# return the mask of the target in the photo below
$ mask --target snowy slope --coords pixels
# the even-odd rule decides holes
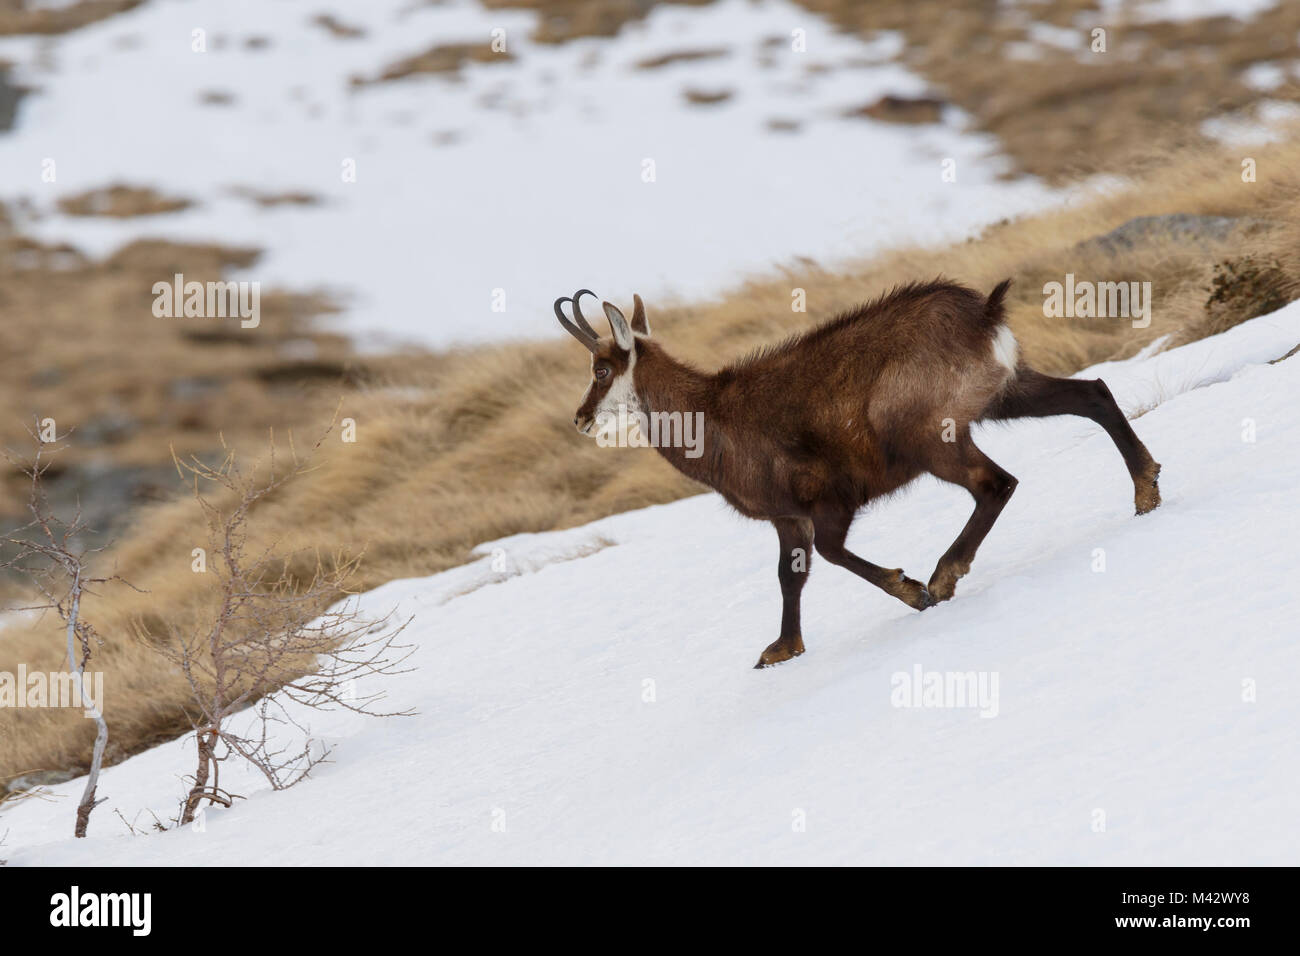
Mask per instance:
[[[976,440],[1021,483],[954,600],[918,615],[842,570],[817,562],[803,601],[807,655],[773,669],[752,670],[758,652],[775,636],[779,613],[774,532],[728,513],[714,495],[626,514],[569,531],[486,544],[482,561],[426,579],[395,582],[363,597],[367,608],[413,613],[417,671],[389,682],[392,704],[418,707],[416,718],[368,720],[344,714],[312,717],[313,731],[335,744],[335,760],[298,788],[275,794],[226,770],[222,782],[249,799],[207,814],[203,830],[129,836],[112,810],[147,826],[146,806],[172,816],[194,753],[188,741],[170,742],[105,772],[90,840],[68,839],[78,781],[55,788],[57,802],[27,802],[0,816],[11,864],[818,863],[1293,864],[1300,860],[1300,710],[1296,575],[1300,474],[1300,358],[1266,365],[1300,342],[1300,302],[1199,344],[1100,369],[1127,410],[1161,402],[1134,425],[1163,466],[1163,508],[1135,519],[1129,479],[1112,444],[1090,423],[1065,418],[984,429]],[[866,556],[924,578],[968,515],[965,494],[928,479],[861,517],[849,544]],[[997,675],[997,697],[982,708],[897,707],[891,699],[897,675],[917,669]]]
[[[131,11],[60,37],[0,37],[0,59],[14,63],[11,81],[36,91],[22,101],[15,130],[0,136],[0,178],[23,233],[101,254],[141,235],[262,247],[267,255],[238,278],[297,289],[327,288],[343,298],[342,326],[369,347],[397,338],[432,344],[562,334],[537,306],[580,286],[701,297],[798,255],[828,261],[905,243],[960,237],[987,223],[1064,198],[1035,180],[1001,181],[1006,165],[993,138],[965,130],[966,117],[951,107],[938,125],[911,127],[840,115],[889,94],[912,96],[926,92],[926,82],[894,60],[903,43],[897,34],[853,37],[786,0],[727,0],[702,7],[660,6],[613,37],[546,46],[530,40],[538,14],[457,0],[433,4],[397,0],[152,0]],[[197,201],[185,212],[122,220],[65,216],[56,200],[119,180]],[[467,64],[460,77],[423,75],[359,88],[350,82],[438,44],[485,42],[501,29],[512,61]],[[235,188],[317,194],[320,204],[260,209],[231,191]],[[649,70],[634,66],[644,58],[714,48],[726,55]],[[309,21],[323,12],[367,32],[341,41]],[[711,107],[688,104],[686,90],[732,95]],[[944,159],[955,161],[956,182],[940,178]],[[343,160],[355,160],[355,181],[343,181]],[[214,91],[230,98],[223,106],[200,103]],[[204,30],[205,53],[192,50],[195,30]],[[643,181],[646,159],[655,162],[655,182]]]

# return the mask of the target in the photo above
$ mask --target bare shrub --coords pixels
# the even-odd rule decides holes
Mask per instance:
[[[82,603],[96,585],[120,579],[117,575],[96,578],[89,570],[88,557],[103,548],[86,548],[78,543],[86,530],[79,506],[70,521],[61,520],[52,510],[42,480],[51,463],[51,456],[61,450],[59,437],[51,430],[47,440],[41,436],[46,423],[39,423],[38,429],[28,429],[36,447],[31,459],[24,460],[6,451],[5,456],[30,481],[27,508],[31,521],[0,538],[16,550],[3,566],[23,573],[43,599],[38,603],[10,610],[54,612],[65,626],[67,664],[87,715],[95,720],[97,728],[85,787],[77,808],[74,836],[85,837],[90,814],[99,802],[96,792],[109,732],[100,706],[86,692],[86,666],[92,657],[92,648],[103,642],[82,613]]]
[[[337,552],[324,557],[317,551],[278,551],[274,544],[257,550],[249,545],[249,523],[252,512],[290,482],[312,469],[311,460],[332,428],[332,423],[305,455],[299,455],[290,440],[288,460],[277,454],[273,435],[266,463],[246,470],[229,448],[220,462],[210,466],[196,457],[176,461],[178,469],[191,482],[208,531],[207,567],[218,593],[217,609],[190,627],[171,622],[159,650],[179,667],[191,691],[195,711],[190,717],[197,745],[197,767],[178,822],[191,822],[203,801],[229,806],[236,796],[220,787],[219,765],[233,753],[254,766],[277,791],[299,783],[330,751],[317,747],[292,712],[291,705],[323,710],[342,708],[373,716],[402,716],[411,711],[382,712],[375,708],[384,695],[356,696],[355,681],[366,676],[397,674],[413,647],[394,642],[407,623],[361,616],[351,584],[362,558]],[[276,730],[288,726],[301,735],[301,743],[285,744]],[[231,716],[251,709],[250,719],[237,727]]]

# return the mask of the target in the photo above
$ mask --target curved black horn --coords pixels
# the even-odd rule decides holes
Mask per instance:
[[[573,303],[576,311],[576,303],[570,297],[561,297],[554,301],[554,311],[562,326],[589,350],[595,353],[598,337],[585,321],[582,323],[586,331],[579,328],[565,315],[562,309],[562,304],[566,302]]]
[[[598,298],[591,290],[583,288],[577,291],[571,299],[573,306],[574,318],[580,327],[586,332],[594,338],[599,339],[599,335],[590,325],[582,314],[580,308],[580,297],[584,294],[588,294]]]

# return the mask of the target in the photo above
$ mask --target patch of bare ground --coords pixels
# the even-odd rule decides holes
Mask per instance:
[[[941,120],[945,101],[934,97],[905,97],[893,95],[886,95],[871,103],[846,111],[844,115],[850,118],[857,117],[910,125],[936,123]]]
[[[49,35],[65,33],[130,10],[140,5],[144,0],[78,0],[63,4],[37,4],[22,0],[0,0],[0,35],[19,35],[34,34]]]
[[[341,21],[332,14],[325,13],[315,16],[311,22],[315,25],[327,31],[337,39],[345,40],[362,38],[366,36],[366,31],[362,28],[350,25]]]
[[[638,60],[634,65],[637,69],[646,70],[654,70],[681,63],[690,63],[723,58],[729,56],[729,51],[724,47],[715,47],[672,51]]]
[[[222,107],[234,105],[236,101],[236,97],[228,91],[220,90],[208,90],[200,93],[198,97],[200,104],[207,106],[217,106]]]
[[[58,202],[59,209],[66,214],[85,217],[97,216],[115,218],[125,218],[168,213],[190,208],[193,204],[191,200],[163,195],[151,187],[132,186],[123,184],[116,184],[61,198]]]
[[[1266,92],[1248,85],[1243,74],[1251,65],[1300,59],[1300,4],[1282,2],[1243,21],[1226,15],[1175,21],[1137,22],[1133,3],[1105,9],[1095,0],[1034,0],[1013,5],[994,5],[977,0],[859,3],[852,0],[794,0],[808,10],[828,16],[843,29],[870,35],[880,30],[898,30],[907,42],[901,59],[972,117],[976,128],[996,135],[1017,169],[1058,184],[1091,173],[1122,169],[1160,143],[1169,148],[1205,148],[1198,124],[1211,116],[1241,109],[1265,99],[1300,102],[1300,86],[1292,82]],[[1105,29],[1105,52],[1093,52],[1093,29]],[[1054,28],[1055,42],[1045,42],[1032,23]]]
[[[274,208],[282,206],[295,206],[300,207],[320,205],[323,201],[319,195],[305,191],[293,190],[278,192],[267,192],[244,186],[237,186],[230,189],[231,194],[247,200],[262,208]]]
[[[686,101],[694,105],[717,105],[731,100],[734,96],[734,91],[725,89],[715,90],[708,90],[689,87],[683,91],[683,96]]]
[[[294,410],[319,392],[335,394],[353,389],[366,372],[343,338],[314,330],[310,318],[332,308],[321,296],[273,291],[261,296],[259,327],[245,330],[236,318],[160,318],[153,315],[154,282],[171,282],[176,272],[201,282],[221,280],[231,268],[247,268],[257,261],[256,251],[212,245],[138,240],[101,260],[89,259],[73,247],[45,244],[13,234],[0,236],[0,346],[7,372],[0,380],[0,447],[21,449],[28,440],[26,429],[39,418],[54,418],[60,430],[74,429],[71,447],[61,458],[52,490],[63,502],[82,498],[103,534],[122,530],[120,519],[134,506],[174,490],[162,452],[171,444],[188,455],[216,447],[219,434],[264,437],[269,429],[312,420],[314,412]],[[11,523],[22,513],[18,477],[7,470],[0,473],[0,522]]]
[[[544,43],[560,43],[584,37],[611,37],[617,35],[626,25],[643,20],[663,0],[480,0],[481,5],[490,9],[522,9],[535,10],[540,18],[531,39]],[[669,0],[672,6],[707,6],[713,0]]]
[[[508,50],[499,52],[493,50],[491,43],[452,43],[435,45],[416,55],[400,59],[385,67],[372,79],[354,75],[351,81],[354,86],[390,82],[422,74],[445,75],[456,75],[467,63],[501,63],[513,61],[514,57]]]

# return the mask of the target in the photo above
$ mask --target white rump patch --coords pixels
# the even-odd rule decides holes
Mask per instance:
[[[1001,325],[997,329],[992,342],[993,358],[1010,372],[1014,372],[1018,363],[1018,344],[1014,336],[1006,325]]]

